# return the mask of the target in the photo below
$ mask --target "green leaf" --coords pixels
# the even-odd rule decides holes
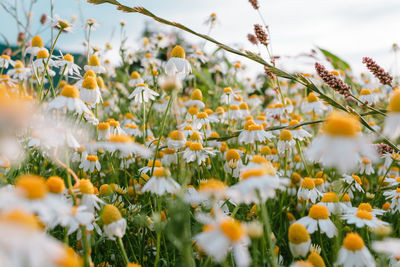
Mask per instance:
[[[342,71],[351,70],[351,68],[349,64],[337,56],[326,50],[319,47],[317,47],[324,55],[326,58],[332,65],[335,69],[344,70]]]

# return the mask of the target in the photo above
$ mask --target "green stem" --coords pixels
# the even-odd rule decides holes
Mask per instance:
[[[308,177],[310,177],[310,173],[307,165],[302,153],[300,141],[298,140],[296,140],[296,148],[299,155],[301,159],[307,173]]]
[[[158,141],[156,146],[156,150],[154,155],[152,168],[151,170],[150,177],[152,176],[154,169],[157,156],[158,153],[161,140],[164,130],[166,120],[172,101],[173,97],[171,94],[171,96],[168,103],[167,108],[163,117],[161,128],[160,132],[159,133]]]
[[[118,237],[117,240],[117,242],[120,248],[123,259],[125,266],[129,264],[129,260],[125,249],[121,238]]]

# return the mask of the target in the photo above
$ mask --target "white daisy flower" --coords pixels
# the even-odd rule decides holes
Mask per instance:
[[[117,238],[121,238],[125,235],[126,229],[127,224],[125,218],[122,218],[120,211],[114,206],[110,204],[104,206],[104,208],[102,212],[102,217],[104,234],[110,239],[114,241],[117,236]]]
[[[31,54],[32,56],[36,56],[39,51],[47,48],[44,48],[43,42],[42,38],[38,35],[37,35],[32,38],[30,46],[25,49],[25,54]]]
[[[146,103],[150,101],[148,100],[155,100],[155,97],[159,95],[158,93],[150,89],[147,84],[141,83],[139,84],[137,84],[135,89],[133,91],[128,97],[130,99],[134,98],[134,103],[140,103],[144,102]]]
[[[86,172],[89,171],[92,173],[93,173],[95,169],[99,172],[101,170],[101,166],[99,161],[97,155],[87,155],[86,159],[83,160],[79,166],[79,168],[84,169],[82,170]]]
[[[337,260],[335,265],[340,265],[344,267],[374,267],[376,266],[374,258],[365,246],[364,242],[360,236],[356,233],[348,233],[344,239],[342,248],[339,251]]]
[[[97,84],[96,78],[91,76],[85,77],[82,83],[79,87],[80,91],[80,98],[87,104],[92,107],[95,107],[95,104],[102,102],[102,98],[101,93]]]
[[[171,56],[168,60],[165,66],[165,71],[168,76],[175,76],[175,75],[183,78],[188,75],[192,71],[190,63],[185,59],[185,53],[184,49],[180,46],[179,47],[178,45],[173,48],[171,52]]]
[[[308,113],[312,112],[316,114],[321,114],[325,111],[327,110],[327,106],[321,101],[319,99],[315,94],[311,92],[307,97],[307,100],[304,102],[303,103],[301,108],[304,113]]]
[[[394,140],[400,136],[400,90],[395,90],[392,95],[389,101],[388,112],[386,115],[384,124],[383,133],[385,135]]]
[[[306,257],[310,250],[311,242],[310,234],[307,231],[307,230],[302,224],[298,223],[294,223],[289,226],[288,234],[289,244],[289,246],[290,250],[294,258],[301,257]]]
[[[172,194],[173,194],[177,193],[180,189],[181,188],[179,184],[171,177],[169,171],[162,167],[161,167],[154,169],[153,175],[146,183],[142,188],[142,192],[150,192],[157,195],[161,196],[167,193]]]
[[[321,193],[318,189],[315,188],[315,183],[313,179],[309,177],[305,177],[302,182],[297,194],[298,199],[309,200],[312,202],[310,203],[316,203],[317,198],[318,198],[323,195]]]
[[[90,113],[90,111],[80,98],[80,94],[78,88],[74,86],[69,85],[65,85],[67,86],[64,86],[59,96],[58,96],[54,99],[48,104],[48,109],[64,109],[66,110],[75,112],[79,114],[86,113]]]
[[[97,55],[93,54],[92,54],[89,59],[88,65],[86,65],[84,66],[84,70],[87,71],[91,70],[96,73],[102,73],[106,72],[106,70],[102,65],[101,67],[100,61]]]
[[[309,211],[308,216],[304,217],[296,222],[304,225],[307,229],[307,231],[311,234],[318,230],[322,233],[326,234],[328,238],[333,238],[337,233],[336,227],[333,223],[329,218],[330,214],[326,206],[315,204],[311,206]]]
[[[319,162],[325,167],[335,167],[342,173],[355,168],[364,156],[368,158],[373,162],[377,157],[376,152],[372,146],[366,143],[358,132],[359,130],[359,124],[357,120],[349,114],[334,112],[329,115],[324,125],[325,133],[314,138],[311,144],[305,154],[308,159],[313,162]]]
[[[183,153],[183,158],[187,163],[194,162],[195,162],[199,165],[206,162],[206,161],[210,156],[214,156],[216,154],[215,153],[211,147],[203,147],[201,143],[193,142],[194,143],[190,143],[190,144]]]

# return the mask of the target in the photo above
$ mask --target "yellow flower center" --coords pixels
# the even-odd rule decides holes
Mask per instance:
[[[239,106],[240,109],[243,110],[248,110],[249,109],[247,103],[246,102],[242,102]]]
[[[398,89],[396,90],[395,90],[389,102],[388,110],[391,112],[400,112],[400,90]]]
[[[343,241],[343,247],[347,249],[352,251],[361,250],[364,246],[364,242],[362,238],[356,233],[348,233]]]
[[[360,91],[360,95],[370,95],[371,93],[372,92],[368,89],[363,89]]]
[[[329,212],[326,206],[314,204],[310,209],[309,212],[308,216],[314,219],[317,220],[325,219],[324,220],[329,218]]]
[[[253,162],[260,165],[265,164],[270,164],[269,160],[263,157],[264,156],[254,155],[251,160],[251,162]]]
[[[158,160],[156,160],[156,163],[155,161],[154,166],[158,168],[161,167],[162,167],[162,163]],[[153,160],[150,160],[147,165],[148,167],[152,167],[153,165]]]
[[[162,167],[159,167],[155,169],[153,173],[153,176],[158,177],[156,178],[165,177],[167,173],[167,170],[166,169]]]
[[[365,210],[359,209],[356,214],[357,217],[361,219],[368,220],[372,220],[373,216],[372,213],[369,212]]]
[[[92,70],[88,70],[86,73],[85,71],[84,78],[90,77],[88,76],[92,77],[96,77],[96,75],[94,71]]]
[[[45,49],[38,51],[37,56],[36,55],[37,59],[47,59],[49,56],[49,54],[47,50]]]
[[[224,88],[224,89],[223,93],[227,94],[228,93],[232,93],[233,92],[231,87],[228,87]]]
[[[43,47],[43,41],[41,37],[37,35],[33,37],[31,43],[32,47]]]
[[[249,128],[250,126],[255,124],[256,123],[252,120],[249,120],[245,122],[244,127],[245,130],[249,130]]]
[[[302,186],[303,188],[311,190],[315,188],[315,183],[313,179],[309,177],[305,177],[302,182],[301,184],[301,188]]]
[[[260,153],[264,156],[272,154],[271,153],[271,148],[267,146],[263,146],[261,149]]]
[[[316,186],[320,186],[320,185],[324,184],[325,180],[324,182],[324,179],[320,178],[316,178],[315,177],[314,182]]]
[[[290,243],[295,244],[299,244],[307,242],[310,238],[310,236],[307,230],[302,224],[298,223],[292,223],[294,224],[290,225],[288,232],[288,238]]]
[[[145,83],[140,83],[136,85],[136,88],[141,87],[147,87],[149,86]]]
[[[90,180],[88,179],[81,179],[78,186],[81,193],[84,194],[94,194],[94,187]]]
[[[341,199],[341,202],[350,202],[351,200],[348,194],[347,193],[343,195]]]
[[[49,191],[49,192],[59,194],[57,193],[61,193],[65,188],[65,184],[63,179],[57,176],[52,176],[47,179],[46,184]]]
[[[113,127],[118,127],[120,125],[119,122],[120,121],[111,120],[113,121],[109,121],[110,126]]]
[[[372,212],[372,206],[368,203],[362,203],[358,206],[358,210],[364,210],[370,212]]]
[[[191,141],[197,141],[201,140],[201,137],[199,132],[194,131],[190,138]]]
[[[370,164],[371,162],[371,160],[367,158],[362,158],[362,163],[365,164]]]
[[[203,119],[208,118],[208,114],[205,112],[201,112],[197,114],[197,118],[199,119]]]
[[[226,219],[220,223],[221,230],[230,240],[234,242],[238,241],[245,235],[245,231],[243,227],[240,222],[233,219]]]
[[[113,189],[109,186],[111,185],[105,184],[104,184],[100,186],[99,191],[100,195],[104,195],[103,196],[111,194],[112,190]]]
[[[201,91],[200,89],[196,89],[192,92],[191,97],[192,100],[197,100],[202,101],[203,96]]]
[[[92,66],[100,66],[100,61],[98,57],[96,57],[98,56],[94,54],[90,56],[89,61],[89,65]]]
[[[226,156],[226,161],[229,162],[232,160],[236,161],[240,160],[240,154],[236,151],[238,150],[232,149],[231,149],[227,151]]]
[[[185,137],[182,131],[177,130],[173,130],[175,131],[170,132],[168,136],[170,139],[175,140],[184,140],[185,138]]]
[[[334,112],[329,115],[327,120],[325,123],[324,128],[327,133],[334,136],[355,137],[359,129],[359,124],[357,120],[352,116],[345,113],[339,112]]]
[[[88,161],[92,161],[93,162],[98,161],[98,157],[95,155],[88,155],[87,158]]]
[[[65,29],[70,27],[70,22],[69,22],[65,20],[58,20],[58,25],[59,23],[60,28]]]
[[[299,124],[299,121],[297,120],[292,120],[289,122],[289,126],[294,126]],[[301,126],[294,128],[296,130],[301,129]]]
[[[313,93],[309,93],[307,97],[307,101],[310,103],[316,102],[320,99]]]
[[[301,181],[301,177],[299,173],[295,172],[293,172],[291,176],[291,182],[294,184],[296,184],[300,182]]]
[[[130,78],[133,79],[137,79],[141,78],[141,76],[137,71],[133,71],[131,74]]]
[[[103,122],[105,123],[99,123],[97,127],[98,127],[98,130],[106,130],[110,128],[110,124],[107,122]]]
[[[188,109],[188,113],[193,116],[197,114],[198,112],[198,110],[196,106],[192,106]]]
[[[248,131],[258,131],[263,130],[263,126],[261,125],[254,124],[250,124],[248,127]]]
[[[0,217],[0,221],[8,223],[12,223],[13,225],[17,224],[33,230],[38,230],[40,229],[40,225],[37,219],[33,214],[29,214],[25,212],[22,210],[15,209],[10,212],[6,213],[3,213]]]
[[[85,78],[82,84],[82,87],[89,90],[93,90],[97,88],[97,83],[96,78],[89,76],[90,77]]]
[[[231,107],[230,105],[230,110],[239,110],[239,106],[237,105],[232,105]]]
[[[207,180],[203,180],[201,181],[198,189],[203,192],[211,192],[220,191],[226,188],[226,184],[219,180],[215,179],[209,179]]]
[[[333,202],[339,202],[339,199],[336,193],[334,192],[328,192],[324,194],[321,200],[321,202],[326,202],[324,203]]]
[[[15,63],[16,63],[14,67],[14,68],[18,69],[16,68],[23,68],[24,66],[23,62],[19,60],[16,60]]]
[[[69,247],[66,247],[65,246],[63,255],[60,258],[56,259],[55,263],[56,263],[58,267],[72,267],[83,266],[83,261],[81,257],[75,253],[73,249]]]
[[[185,52],[183,48],[181,46],[177,45],[172,49],[171,53],[171,57],[181,58],[185,58]]]
[[[122,217],[120,212],[116,206],[109,204],[104,207],[102,215],[102,220],[105,226],[120,220]]]
[[[24,175],[17,178],[15,185],[17,188],[22,190],[26,198],[31,199],[41,199],[45,197],[47,193],[47,187],[44,178],[40,176],[34,175]]]
[[[359,176],[352,174],[352,177],[358,184],[362,185],[362,182]]]
[[[194,142],[196,143],[191,143],[189,147],[191,149],[189,150],[195,151],[199,151],[203,149],[203,147],[201,143]]]
[[[285,130],[285,129],[281,131],[279,139],[282,141],[288,141],[292,140],[293,136],[292,138],[292,134],[289,130]]]
[[[80,94],[78,88],[74,86],[70,85],[65,85],[62,90],[61,93],[62,96],[70,98],[79,98],[80,96]]]
[[[125,127],[132,129],[138,129],[139,127],[137,125],[129,124],[125,124]]]
[[[308,257],[307,260],[308,261],[314,266],[312,267],[326,267],[326,266],[322,257],[316,252],[311,252]]]
[[[2,58],[6,60],[10,60],[11,59],[10,56],[6,55],[1,55],[0,58]]]
[[[111,136],[108,140],[109,142],[118,143],[130,143],[134,141],[132,137],[125,135],[115,135]]]
[[[247,179],[251,177],[255,177],[260,176],[267,175],[269,174],[267,169],[265,168],[256,168],[258,169],[254,169],[243,171],[241,174],[241,178],[242,180]]]
[[[71,54],[67,53],[69,54],[64,55],[63,59],[65,60],[73,63],[74,62],[74,58]]]

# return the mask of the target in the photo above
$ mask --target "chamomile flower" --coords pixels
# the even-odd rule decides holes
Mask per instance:
[[[211,224],[204,226],[203,231],[197,235],[194,238],[198,246],[214,259],[216,262],[222,262],[226,257],[229,251],[232,250],[236,265],[240,267],[246,267],[250,265],[251,259],[247,248],[250,243],[250,239],[247,235],[243,226],[240,222],[228,217],[224,217]]]
[[[337,260],[335,265],[341,265],[344,267],[359,267],[363,266],[368,267],[376,267],[375,261],[373,257],[366,247],[362,238],[356,233],[348,233],[344,239],[342,248],[339,251]]]
[[[185,104],[185,105],[190,107],[191,106],[196,106],[196,108],[201,109],[202,109],[206,106],[205,105],[202,100],[203,98],[203,97],[202,93],[200,89],[196,89],[191,93],[190,100],[186,101]]]
[[[358,132],[359,128],[358,121],[350,115],[343,113],[334,112],[329,115],[324,125],[325,133],[314,138],[306,153],[306,157],[313,162],[319,162],[325,167],[336,167],[339,171],[344,172],[354,169],[363,157],[368,157],[371,161],[375,161],[376,157],[376,151],[368,144],[364,141]]]
[[[56,66],[56,64],[51,57],[49,59],[49,52],[45,49],[37,51],[36,59],[32,63],[35,74],[43,75],[44,73],[47,75],[51,76],[55,76],[55,72],[54,71],[50,69],[50,67],[55,66]],[[45,71],[45,67],[46,65],[46,69]]]
[[[258,125],[253,122],[255,121],[250,120],[245,123],[244,128],[239,135],[238,139],[239,143],[244,144],[254,144],[255,142],[259,142],[263,143],[268,140],[269,141],[274,137],[271,133],[264,130],[262,125]]]
[[[384,125],[383,133],[391,139],[395,139],[399,137],[400,135],[400,128],[399,124],[400,118],[400,90],[395,90],[389,101],[388,112],[385,118]]]
[[[8,75],[15,79],[22,80],[26,80],[31,74],[31,68],[26,68],[21,60],[16,60],[15,63],[14,68],[7,71],[7,75]]]
[[[25,54],[31,54],[32,56],[36,56],[39,51],[45,49],[44,46],[42,38],[38,35],[37,35],[32,38],[30,46],[25,49]]]
[[[163,151],[164,155],[161,160],[162,164],[165,166],[169,166],[173,164],[177,164],[178,162],[178,157],[175,149],[171,149],[167,147]]]
[[[226,152],[226,156],[225,158],[226,160],[224,164],[224,171],[228,174],[229,174],[236,178],[239,177],[239,171],[242,167],[243,165],[241,160],[240,155],[238,151],[234,149],[231,149]]]
[[[337,234],[337,230],[335,226],[329,218],[330,214],[326,206],[315,204],[311,206],[309,211],[308,216],[306,216],[297,221],[299,223],[303,225],[307,228],[307,231],[311,234],[318,230],[322,233],[326,234],[328,238],[333,238]]]
[[[114,241],[117,236],[117,238],[121,238],[125,235],[127,222],[126,224],[126,218],[123,218],[120,212],[116,206],[110,204],[106,205],[105,205],[101,216],[103,223],[104,234],[110,239]]]
[[[243,119],[243,115],[238,105],[232,105],[229,107],[229,111],[230,119],[235,121],[239,121]]]
[[[110,126],[110,131],[112,135],[118,135],[116,136],[122,135],[126,135],[126,133],[122,128],[120,125],[119,121],[117,121],[113,119],[108,119],[110,120],[107,120]]]
[[[155,100],[155,97],[159,95],[158,93],[149,88],[147,84],[142,83],[138,83],[133,91],[128,97],[130,99],[134,98],[134,103],[141,103],[145,102],[146,103],[150,101],[148,100]]]
[[[185,52],[184,50],[181,46],[177,45],[172,49],[170,57],[167,62],[165,66],[165,71],[167,75],[172,76],[178,76],[182,78],[186,77],[192,71],[190,63],[185,59]]]
[[[259,166],[249,167],[241,170],[240,175],[240,181],[229,188],[228,195],[234,202],[239,203],[247,203],[245,204],[265,202],[266,200],[275,196],[275,190],[284,188],[284,185],[288,184],[288,180],[284,178],[280,178],[276,175],[276,171],[271,163],[267,162]]]
[[[100,61],[97,55],[93,54],[92,54],[89,59],[88,63],[89,64],[84,66],[84,70],[87,71],[91,70],[96,73],[102,73],[106,72],[106,70],[102,65],[101,67]]]
[[[326,105],[323,104],[315,94],[311,92],[307,97],[306,101],[302,103],[302,110],[305,114],[306,113],[312,112],[316,114],[322,114],[325,110],[326,112],[327,108]]]
[[[90,231],[94,229],[93,223],[95,219],[94,216],[93,212],[89,211],[86,206],[82,205],[80,206],[75,206],[71,208],[66,212],[60,215],[57,219],[61,226],[68,228],[67,233],[69,235],[79,230],[80,226],[85,226],[88,231]]]
[[[80,94],[78,88],[74,86],[70,85],[65,85],[67,86],[64,86],[59,96],[58,96],[50,102],[49,101],[48,107],[49,109],[66,110],[80,114],[85,113],[90,113],[90,111],[80,98]]]
[[[102,122],[104,123],[100,123],[97,125],[98,133],[98,139],[101,140],[107,140],[111,135],[110,124],[107,122]]]
[[[233,101],[234,97],[236,97],[236,94],[233,92],[231,87],[226,87],[225,89],[224,87],[223,94],[221,96],[221,103],[223,104],[230,105]]]
[[[81,67],[78,65],[74,63],[74,57],[70,54],[68,53],[64,55],[60,52],[61,55],[60,56],[56,62],[55,60],[55,65],[59,67],[60,69],[60,74],[68,75],[72,76],[75,75],[80,76],[80,71]]]
[[[142,192],[150,192],[157,195],[161,196],[167,193],[172,194],[177,193],[180,189],[181,188],[179,184],[171,177],[169,171],[163,167],[159,167],[154,170],[153,175],[146,183],[142,188]]]
[[[326,192],[322,197],[320,203],[319,201],[318,205],[322,205],[327,207],[329,212],[333,214],[338,214],[344,212],[346,209],[347,211],[347,206],[340,202],[339,203],[339,198],[336,193],[337,192],[331,191],[330,192]]]
[[[199,165],[206,162],[206,161],[210,156],[214,156],[216,154],[215,153],[211,147],[203,147],[201,143],[195,142],[193,142],[189,144],[189,145],[183,153],[183,159],[188,163],[192,162],[196,162]]]
[[[166,141],[169,148],[172,149],[178,150],[184,147],[185,147],[186,142],[185,133],[179,130],[175,130],[171,132],[168,135],[167,141]],[[190,135],[190,136],[193,135],[193,131]]]
[[[309,138],[313,136],[312,135],[301,127],[302,126],[300,126],[292,129],[290,129],[291,135],[292,133],[293,139],[295,139],[301,141],[305,139],[305,138]],[[289,126],[293,126],[292,127],[297,125],[301,123],[300,122],[296,120],[293,120],[289,122]]]
[[[322,195],[320,191],[315,187],[315,183],[313,179],[309,177],[305,177],[302,182],[297,194],[298,199],[309,200],[312,202],[310,203],[316,203],[317,198],[318,198]]]
[[[130,81],[129,79],[128,85],[132,87],[136,87],[137,84],[141,84],[144,83],[143,79],[142,79],[140,74],[136,71],[133,71],[130,76]]]
[[[124,133],[125,131],[128,135],[136,137],[141,137],[143,133],[139,128],[138,125],[134,124],[132,124],[128,123],[124,125],[123,129]]]
[[[375,173],[375,171],[373,167],[372,168],[372,163],[370,159],[363,157],[360,164],[360,171],[359,169],[360,174],[364,174],[369,175]]]
[[[101,166],[99,161],[97,155],[87,155],[86,160],[85,158],[79,166],[79,168],[82,168],[84,172],[90,171],[92,174],[95,170],[95,168],[98,172],[101,170]]]
[[[351,176],[346,174],[345,174],[342,180],[345,184],[342,186],[345,187],[349,186],[348,192],[351,197],[353,196],[353,192],[357,191],[360,192],[364,192],[364,190],[362,187],[362,181],[360,177],[356,175],[352,174]]]
[[[113,154],[114,153],[119,152],[119,156],[123,158],[128,157],[131,155],[138,155],[144,158],[147,158],[151,156],[152,152],[151,150],[147,148],[142,145],[135,143],[133,139],[129,136],[125,135],[113,135],[108,138],[108,141],[101,144],[100,145],[104,147],[105,150]]]
[[[346,221],[348,225],[349,224],[353,224],[358,228],[362,228],[366,226],[370,228],[376,228],[380,226],[388,225],[389,224],[378,219],[370,212],[364,209],[359,209],[354,213],[349,213],[342,215],[342,219]]]
[[[0,68],[7,69],[10,65],[14,67],[16,63],[15,61],[11,60],[10,56],[6,55],[1,55],[0,58]]]
[[[90,106],[94,106],[102,101],[101,93],[97,84],[96,78],[95,77],[87,76],[83,81],[80,87],[80,97],[84,102]]]
[[[86,206],[88,210],[88,211],[93,212],[96,210],[100,210],[100,204],[104,204],[104,202],[95,195],[94,187],[90,180],[88,179],[81,179],[80,178],[78,186],[77,184],[77,190],[81,195],[81,201],[82,205]]]
[[[301,257],[305,257],[309,252],[311,244],[311,240],[310,235],[307,231],[307,230],[302,224],[298,223],[294,223],[289,226],[288,234],[289,244],[289,246],[290,250],[294,258]]]
[[[285,153],[289,153],[290,156],[290,154],[292,149],[295,145],[297,143],[293,139],[292,133],[289,130],[283,129],[280,134],[278,143],[277,147],[278,151],[281,156],[285,155]]]

